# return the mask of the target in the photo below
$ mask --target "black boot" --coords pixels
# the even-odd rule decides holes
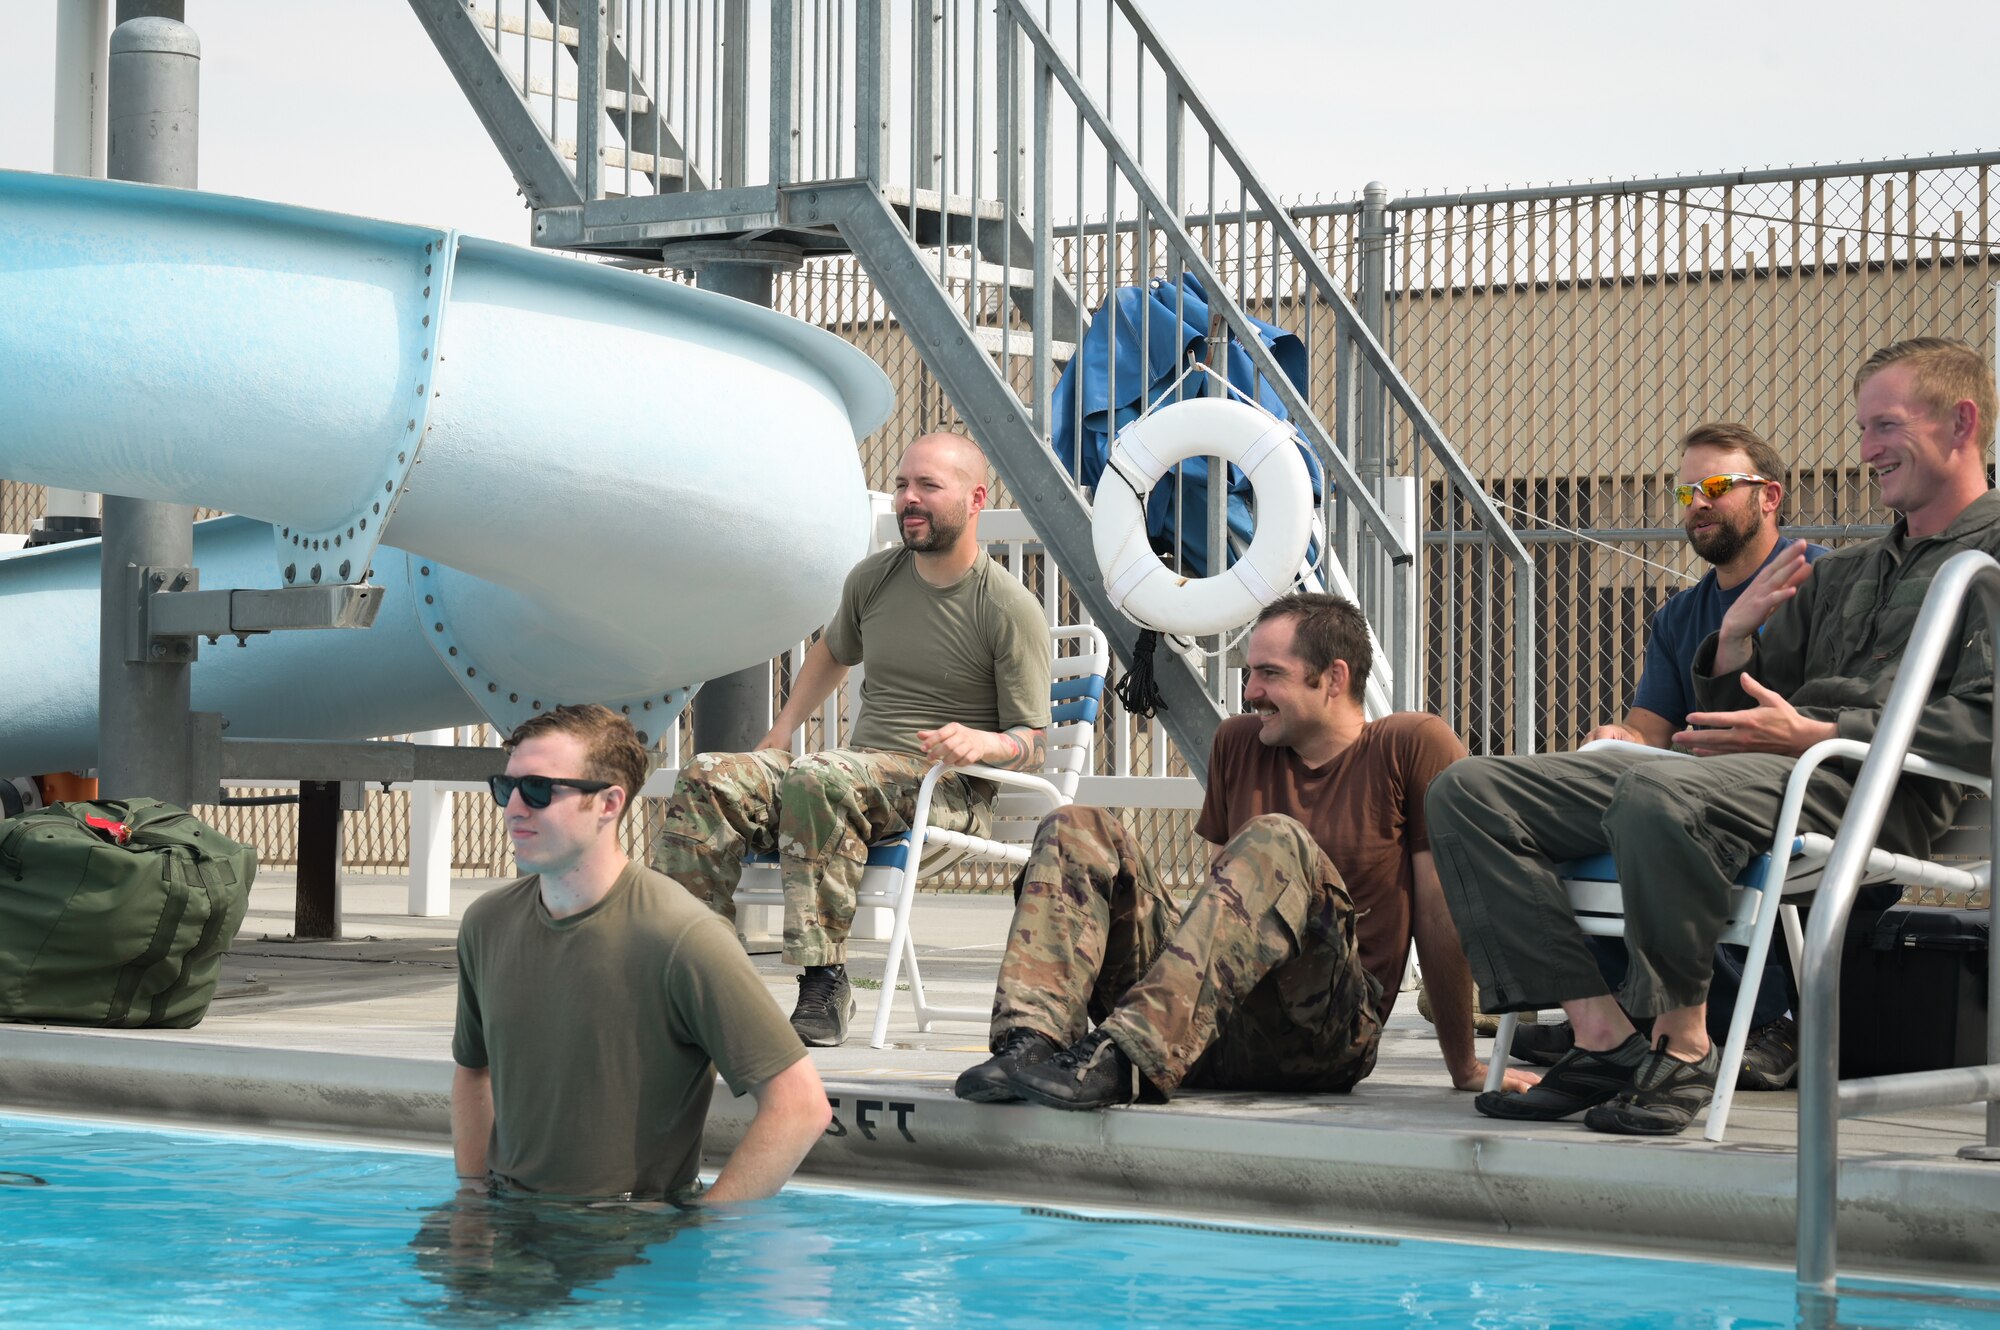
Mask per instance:
[[[1098,1029],[1041,1064],[1020,1069],[1013,1077],[1013,1088],[1024,1098],[1055,1108],[1087,1110],[1136,1102],[1140,1087],[1140,1072],[1107,1033]]]
[[[1047,1062],[1057,1054],[1058,1046],[1054,1040],[1037,1031],[1023,1027],[1013,1027],[1003,1033],[993,1056],[961,1073],[954,1086],[955,1096],[971,1101],[993,1103],[1012,1102],[1021,1098],[1012,1081],[1013,1075],[1022,1069]]]
[[[856,1005],[844,965],[808,966],[798,979],[801,991],[789,1021],[802,1042],[811,1047],[837,1047],[843,1043]]]

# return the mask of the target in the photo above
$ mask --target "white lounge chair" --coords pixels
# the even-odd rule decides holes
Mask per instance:
[[[981,767],[950,768],[941,763],[931,769],[920,786],[909,834],[871,846],[857,901],[857,911],[884,907],[894,912],[894,925],[870,1038],[871,1047],[884,1048],[899,973],[906,962],[911,1000],[919,1031],[928,1031],[935,1019],[988,1022],[991,1010],[953,1009],[930,1005],[924,990],[911,931],[911,910],[917,881],[961,862],[1001,862],[1017,865],[1027,860],[1035,829],[1046,814],[1073,801],[1079,780],[1091,767],[1109,657],[1108,641],[1097,627],[1086,625],[1053,628],[1055,652],[1045,764],[1038,774]],[[990,836],[978,837],[929,826],[931,793],[939,777],[955,769],[999,784]],[[775,856],[746,857],[735,905],[784,907],[782,884]]]
[[[1801,756],[1789,779],[1770,851],[1752,860],[1737,878],[1728,920],[1719,941],[1746,947],[1748,954],[1704,1134],[1710,1142],[1723,1139],[1765,962],[1779,920],[1782,916],[1796,972],[1802,940],[1796,905],[1783,899],[1816,889],[1834,842],[1830,835],[1796,830],[1808,778],[1819,765],[1834,758],[1861,759],[1868,745],[1854,740],[1832,739],[1813,746]],[[1956,827],[1933,846],[1931,859],[1922,860],[1877,849],[1870,854],[1864,882],[1895,882],[1962,893],[1986,887],[1992,869],[1984,859],[1988,799],[1967,800]],[[1612,856],[1604,854],[1557,865],[1583,933],[1623,938],[1625,921],[1621,893]],[[1990,779],[1914,756],[1905,760],[1904,771],[1949,780],[1990,794]],[[1486,1089],[1500,1088],[1517,1019],[1513,1012],[1504,1015],[1494,1041]]]

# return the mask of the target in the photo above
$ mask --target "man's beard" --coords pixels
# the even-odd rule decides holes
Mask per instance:
[[[1689,531],[1689,540],[1698,555],[1710,564],[1719,566],[1727,563],[1754,541],[1759,525],[1755,522],[1738,525],[1726,518],[1718,517],[1712,529],[1702,536]]]
[[[899,528],[905,549],[915,552],[936,552],[949,549],[957,543],[967,524],[963,518],[955,522],[932,509],[911,508],[899,515]],[[901,527],[901,519],[914,513],[926,520],[925,534],[917,537],[906,527]]]

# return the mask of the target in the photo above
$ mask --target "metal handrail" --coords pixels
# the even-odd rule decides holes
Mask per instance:
[[[1229,298],[1206,246],[1192,241],[1184,227],[1205,217],[1211,227],[1225,214],[1217,199],[1218,165],[1242,195],[1226,214],[1240,223],[1253,209],[1270,223],[1271,252],[1256,259],[1267,285],[1263,298],[1294,305],[1311,344],[1315,311],[1329,318],[1335,413],[1310,413],[1254,342],[1243,349],[1340,483],[1325,518],[1365,609],[1384,616],[1397,706],[1455,705],[1455,698],[1427,699],[1422,689],[1412,558],[1421,542],[1384,531],[1368,478],[1385,462],[1384,440],[1399,433],[1438,469],[1447,524],[1475,527],[1491,568],[1513,592],[1501,630],[1513,638],[1510,712],[1516,717],[1510,746],[1522,752],[1533,749],[1537,634],[1534,559],[1387,353],[1383,332],[1360,313],[1298,226],[1222,131],[1219,121],[1131,0],[1109,0],[1102,44],[1107,66],[1089,88],[1081,75],[1081,19],[1075,62],[1057,47],[1045,18],[1029,0],[1000,0],[1001,13],[1029,42],[1033,64],[1049,72],[1111,162],[1120,183],[1106,198],[1127,192],[1137,200],[1139,216],[1122,223],[1114,206],[1102,222],[1107,251],[1114,231],[1130,226],[1142,254],[1160,237],[1172,266],[1197,274],[1233,327],[1246,293]],[[1183,197],[1183,156],[1207,158],[1206,208]],[[1166,144],[1163,184],[1145,159],[1146,125],[1157,122],[1163,106]],[[1458,598],[1459,550],[1445,547],[1430,562],[1442,559],[1448,599]],[[1036,78],[1036,129],[1046,133],[1046,94]],[[1117,57],[1132,73],[1113,75],[1111,50],[1137,52]],[[1098,227],[1080,223],[1074,230],[1079,243]],[[1136,144],[1121,137],[1127,124],[1135,126]],[[1488,700],[1483,709],[1489,717],[1501,711]],[[1364,551],[1357,532],[1373,544]]]
[[[1866,859],[1879,832],[1942,658],[1957,635],[1967,596],[1977,596],[1989,626],[2000,622],[2000,562],[1979,551],[1965,551],[1948,559],[1932,581],[1833,845],[1807,927],[1801,980],[1797,1280],[1800,1324],[1832,1327],[1836,1308],[1838,1153],[1838,1118],[1893,1108],[1933,1107],[1987,1101],[1986,1148],[2000,1157],[2000,1021],[1989,1021],[1986,1067],[1880,1077],[1841,1084],[1838,1077],[1840,948]],[[2000,991],[2000,951],[1989,949],[1989,988]],[[1989,857],[2000,862],[2000,818],[1991,823]],[[2000,789],[2000,744],[1993,745],[1992,772]]]
[[[1059,84],[1114,162],[1176,261],[1197,276],[1209,294],[1212,309],[1222,312],[1243,350],[1314,444],[1320,457],[1341,483],[1354,489],[1353,501],[1372,533],[1401,561],[1411,556],[1395,526],[1346,460],[1333,446],[1304,399],[1277,364],[1222,279],[1184,230],[1173,222],[1174,213],[1164,192],[1159,189],[1058,49],[1038,18],[1019,0],[1002,0],[1033,50],[1039,71],[1046,71]],[[1368,333],[1341,295],[1340,302],[1353,329]],[[1370,335],[1369,343],[1384,366],[1388,359]]]
[[[1245,193],[1269,220],[1275,234],[1335,314],[1337,335],[1351,339],[1392,400],[1410,417],[1420,436],[1461,489],[1481,499],[1474,507],[1490,537],[1499,541],[1510,558],[1521,563],[1529,562],[1525,549],[1513,536],[1511,527],[1480,488],[1475,477],[1401,373],[1380,340],[1355,309],[1298,226],[1295,212],[1282,207],[1228,138],[1177,62],[1131,0],[1112,0],[1131,24],[1142,48],[1160,65],[1170,82],[1171,93],[1186,105],[1236,176]],[[1009,0],[1018,7],[1022,0]]]

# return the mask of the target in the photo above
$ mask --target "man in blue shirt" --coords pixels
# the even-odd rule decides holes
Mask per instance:
[[[1675,492],[1690,545],[1712,567],[1695,586],[1671,596],[1650,620],[1644,668],[1623,724],[1600,724],[1585,740],[1614,739],[1666,749],[1695,707],[1691,667],[1698,646],[1719,629],[1724,615],[1759,571],[1794,541],[1779,533],[1787,470],[1772,446],[1744,424],[1707,422],[1690,431],[1681,442],[1681,463]],[[1737,1088],[1781,1090],[1796,1074],[1796,1024],[1788,1013],[1790,980],[1776,949],[1766,965]],[[1725,1039],[1744,965],[1744,948],[1718,945],[1708,1008],[1718,1041]],[[1574,1041],[1569,1025],[1519,1027],[1511,1051],[1524,1060],[1550,1066]],[[1589,942],[1614,989],[1623,978],[1627,956],[1620,940],[1591,938]],[[1806,544],[1809,562],[1828,552],[1822,545]]]

